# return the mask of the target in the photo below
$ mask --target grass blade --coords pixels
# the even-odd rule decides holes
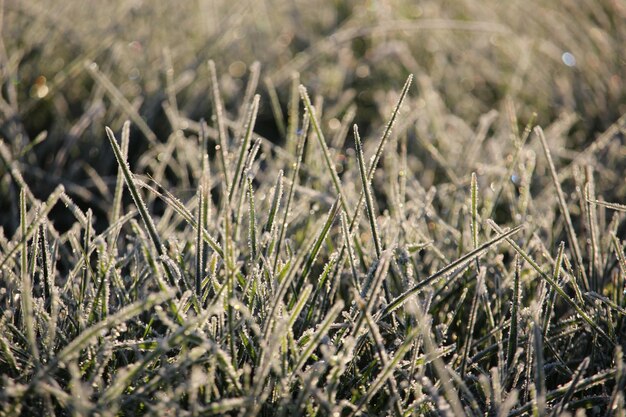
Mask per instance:
[[[337,194],[342,208],[348,213],[348,205],[343,193],[340,179],[339,178],[333,162],[324,136],[321,130],[320,122],[317,118],[315,110],[312,105],[309,96],[305,87],[302,84],[299,89],[301,97],[305,105],[306,110],[309,115],[311,123],[321,149],[328,171],[330,174],[333,185]]]
[[[362,184],[362,191],[365,195],[366,207],[369,221],[377,258],[381,256],[382,249],[378,229],[373,200],[370,188],[370,180],[367,176],[364,159],[362,146],[356,123],[353,127],[354,131],[355,143],[360,175]]]
[[[550,171],[557,194],[557,199],[561,213],[565,220],[565,226],[569,243],[573,251],[576,266],[580,273],[585,291],[589,291],[590,287],[586,272],[583,264],[582,253],[579,245],[577,236],[573,226],[569,210],[561,186],[546,138],[541,127],[536,126],[533,131],[539,138],[544,151],[544,154],[547,160]]]
[[[235,191],[238,186],[240,178],[243,174],[244,164],[244,158],[249,146],[255,124],[259,105],[260,97],[259,94],[255,95],[248,111],[248,115],[246,123],[246,130],[241,142],[239,155],[235,169],[233,180],[228,193],[229,201],[232,201]]]
[[[127,162],[122,153],[114,134],[110,128],[106,127],[105,129],[119,166],[122,169],[127,186],[131,194],[133,200],[138,210],[159,257],[162,258],[166,255],[165,251],[153,220],[149,213],[148,209],[138,191],[138,187],[135,183],[134,177]],[[168,263],[162,261],[163,266],[171,285],[175,287],[174,274]]]
[[[543,332],[544,340],[548,335],[548,331],[550,323],[550,319],[552,314],[555,298],[555,291],[553,287],[550,287],[547,297],[547,304],[544,310],[543,328]],[[560,277],[561,269],[561,265],[563,260],[565,243],[561,242],[558,251],[556,259],[555,259],[553,275],[552,277],[554,282],[558,282]]]
[[[498,235],[478,248],[470,252],[442,268],[434,274],[425,279],[393,300],[382,312],[381,317],[386,317],[394,311],[399,308],[411,297],[419,292],[426,287],[432,284],[440,279],[445,277],[450,273],[459,268],[465,267],[469,263],[481,255],[492,246],[520,231],[524,227],[520,225],[507,232]]]
[[[222,173],[226,191],[230,188],[231,183],[229,175],[228,142],[223,104],[217,79],[217,73],[215,63],[213,60],[209,60],[208,64],[211,84],[212,99],[214,109],[213,109],[217,125],[218,135],[218,144],[216,147],[217,154],[219,155],[222,166]]]
[[[28,241],[26,198],[24,190],[20,190],[20,227],[22,239],[22,244],[20,260],[20,274],[21,282],[20,289],[22,313],[22,318],[32,356],[35,363],[39,364],[39,351],[37,345],[35,324],[36,325],[33,306],[33,289],[31,277],[28,270],[28,252],[29,248]]]

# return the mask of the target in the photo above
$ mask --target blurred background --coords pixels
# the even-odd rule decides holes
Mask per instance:
[[[537,124],[553,127],[550,138],[559,164],[567,164],[626,111],[626,57],[626,3],[620,0],[506,1],[486,0],[422,1],[238,0],[152,1],[130,0],[6,0],[2,2],[0,61],[2,89],[0,104],[0,135],[3,142],[0,171],[0,225],[13,230],[18,223],[15,184],[11,168],[17,168],[37,198],[43,199],[60,183],[79,205],[105,209],[110,202],[117,168],[104,133],[105,124],[118,132],[124,119],[134,120],[129,160],[135,171],[149,170],[151,151],[179,128],[188,138],[196,134],[189,123],[204,118],[211,124],[210,80],[207,61],[214,59],[228,118],[239,118],[256,61],[260,63],[261,108],[255,131],[276,144],[285,145],[282,115],[286,114],[294,72],[323,108],[323,127],[331,138],[347,117],[358,123],[364,137],[377,135],[383,128],[402,84],[410,73],[416,77],[403,118],[414,125],[408,135],[423,146],[409,144],[414,169],[423,171],[424,186],[453,181],[455,168],[459,176],[488,165],[490,160],[508,157],[504,145],[513,124],[521,130],[535,112]],[[606,147],[593,157],[614,174],[598,172],[606,180],[597,187],[607,198],[624,196],[624,186],[615,173],[624,167],[624,147]],[[485,152],[476,152],[471,162],[464,161],[466,146],[483,128]],[[432,157],[441,157],[453,174],[439,175],[433,167]],[[272,94],[280,106],[271,109]]]

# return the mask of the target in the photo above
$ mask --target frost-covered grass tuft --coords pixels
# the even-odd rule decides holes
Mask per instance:
[[[625,416],[626,212],[624,118],[603,113],[621,92],[600,100],[608,85],[619,87],[620,64],[610,61],[610,51],[626,36],[614,17],[625,11],[608,0],[551,8],[537,3],[526,33],[514,18],[525,4],[483,6],[471,1],[444,12],[435,1],[416,9],[411,2],[374,2],[369,9],[314,1],[320,16],[310,17],[310,5],[284,2],[204,2],[184,7],[136,5],[120,0],[113,19],[117,29],[102,30],[106,18],[94,15],[92,32],[67,20],[85,12],[31,1],[5,3],[1,68],[5,80],[0,105],[0,209],[0,416],[56,415],[411,416]],[[42,38],[45,25],[63,28],[77,49],[58,48],[57,75],[35,79],[26,92],[26,78],[42,63],[25,52],[47,54],[63,35]],[[194,6],[202,13],[182,26],[203,28],[185,43],[171,19],[193,16]],[[35,18],[15,42],[15,22]],[[147,62],[132,61],[127,48],[144,52]],[[536,57],[565,52],[559,65]],[[592,31],[584,37],[560,13]],[[148,11],[164,25],[146,27]],[[283,29],[265,23],[269,15],[284,22]],[[528,54],[513,57],[503,42]],[[578,33],[577,44],[558,37]],[[241,58],[230,56],[232,45],[239,45]],[[215,25],[239,30],[214,32]],[[605,64],[593,73],[593,59]]]

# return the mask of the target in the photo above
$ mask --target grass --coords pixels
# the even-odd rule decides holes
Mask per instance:
[[[109,5],[29,1],[0,3],[0,70],[3,74],[0,107],[0,412],[0,416],[56,415],[419,416],[625,416],[626,202],[624,120],[623,6],[609,0],[551,4],[535,1],[449,3],[392,1],[354,5],[350,2],[208,2],[142,5],[120,0]]]

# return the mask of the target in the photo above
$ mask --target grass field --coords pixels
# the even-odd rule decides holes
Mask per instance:
[[[1,0],[0,11],[0,416],[387,416],[626,416],[625,393],[626,301],[626,58],[626,3],[614,0],[356,1],[216,0],[146,2],[138,0]]]

